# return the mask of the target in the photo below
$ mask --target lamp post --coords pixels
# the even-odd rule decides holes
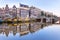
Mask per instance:
[[[29,20],[31,16],[31,7],[29,10]]]

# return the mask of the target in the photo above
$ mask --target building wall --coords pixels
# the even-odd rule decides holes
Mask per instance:
[[[31,16],[29,17],[34,18],[38,18],[38,15],[41,15],[41,10],[37,8],[32,7],[31,10]]]
[[[29,10],[21,9],[21,16],[23,19],[27,17],[28,16],[29,18]]]
[[[50,15],[49,13],[51,12],[45,12],[45,11],[38,8],[34,7],[27,7],[26,5],[24,6],[22,5],[21,7],[17,8],[15,5],[11,8],[7,7],[9,6],[7,4],[6,7],[4,9],[0,8],[0,16],[2,16],[7,19],[8,18],[13,18],[11,19],[16,18],[20,18],[24,19],[29,18],[38,18],[43,17],[41,18],[45,17],[44,18],[48,17],[48,15]],[[53,14],[50,14],[52,15],[53,17]],[[43,13],[41,12],[43,11]],[[30,16],[29,17],[29,15],[30,15]],[[43,15],[43,16],[42,17],[42,15]],[[50,18],[51,17],[49,17],[49,18]]]

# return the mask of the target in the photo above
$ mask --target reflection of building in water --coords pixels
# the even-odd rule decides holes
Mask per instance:
[[[38,23],[31,23],[29,28],[31,33],[32,33],[40,29],[42,28],[40,27],[42,27],[40,23],[36,22]]]
[[[9,29],[5,28],[4,32],[6,35],[7,37],[9,34]]]
[[[9,29],[7,25],[0,25],[0,33],[2,33],[6,35],[7,37],[9,33]]]
[[[17,26],[12,26],[14,27],[9,27],[10,32],[14,33],[12,34],[15,35],[16,35],[17,31]]]
[[[19,32],[20,30],[20,35],[23,35],[28,33],[29,31],[29,25],[26,25],[25,23],[18,28],[20,28]]]
[[[14,36],[17,32],[17,28],[18,27],[14,26],[13,27],[9,25],[10,26],[6,25],[2,25],[1,27],[0,25],[0,33],[2,33],[6,35],[7,36],[10,34],[8,33],[13,33]]]
[[[13,24],[9,24],[9,25],[4,24],[0,26],[0,33],[2,33],[6,35],[7,36],[10,34],[8,33],[13,33],[13,35],[17,35],[15,34],[18,33],[21,35],[19,36],[25,35],[31,32],[32,33],[33,33],[39,30],[45,26],[37,22],[35,23],[23,23],[19,25],[15,25],[15,27]]]

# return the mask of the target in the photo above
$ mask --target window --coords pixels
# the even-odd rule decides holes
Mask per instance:
[[[26,18],[27,16],[28,14],[29,16],[29,11],[27,10],[21,10],[21,17]]]

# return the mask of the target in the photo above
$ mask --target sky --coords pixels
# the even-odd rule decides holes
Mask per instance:
[[[31,6],[34,6],[45,11],[52,12],[54,13],[52,14],[59,16],[60,18],[60,0],[0,0],[0,5],[1,9],[3,6],[4,8],[7,3],[9,6],[9,7],[13,7],[13,5],[16,5],[16,7],[19,7],[19,3],[24,4]]]

